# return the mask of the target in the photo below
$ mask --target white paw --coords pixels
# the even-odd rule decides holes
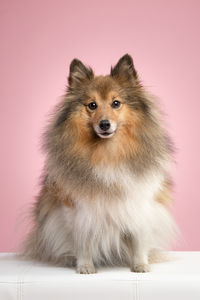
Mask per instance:
[[[85,264],[83,265],[77,266],[76,272],[80,274],[91,274],[96,273],[96,269],[95,269],[94,265],[89,264]]]
[[[143,273],[150,272],[150,266],[147,264],[136,264],[132,266],[131,269],[132,272]]]

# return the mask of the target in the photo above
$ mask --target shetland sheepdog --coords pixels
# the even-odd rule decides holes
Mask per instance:
[[[46,160],[41,178],[41,188],[33,208],[33,226],[25,242],[24,249],[24,255],[30,258],[63,266],[74,265],[78,274],[95,273],[99,265],[118,265],[128,266],[132,272],[148,272],[153,258],[158,250],[165,249],[171,241],[176,231],[176,226],[169,209],[172,180],[169,174],[169,167],[173,159],[173,145],[163,125],[160,111],[153,96],[146,91],[139,78],[131,56],[126,54],[112,67],[109,75],[103,76],[95,76],[93,70],[77,59],[72,60],[70,66],[67,91],[54,111],[43,137],[43,148],[46,154]]]

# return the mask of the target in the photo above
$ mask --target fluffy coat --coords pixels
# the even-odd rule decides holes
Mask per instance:
[[[156,250],[166,247],[173,238],[176,231],[176,226],[167,208],[170,201],[171,181],[168,170],[172,160],[172,144],[163,126],[159,110],[156,105],[153,97],[146,92],[139,79],[130,55],[125,54],[107,76],[95,76],[91,68],[86,66],[76,58],[71,62],[68,81],[69,85],[65,95],[55,110],[43,138],[43,148],[46,154],[46,159],[41,182],[41,189],[33,208],[33,227],[25,242],[23,254],[27,257],[66,266],[70,264],[75,265],[78,273],[94,273],[99,265],[106,264],[128,265],[133,272],[149,272],[149,263]],[[108,134],[98,127],[101,120],[109,120],[110,128]]]

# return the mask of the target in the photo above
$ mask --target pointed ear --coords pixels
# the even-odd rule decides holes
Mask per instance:
[[[128,80],[133,81],[137,79],[138,78],[137,73],[134,67],[133,60],[131,56],[127,54],[126,54],[122,57],[121,57],[117,64],[112,68],[111,66],[111,70],[110,74],[111,76],[121,80],[126,81]]]
[[[81,61],[77,59],[73,59],[70,65],[70,70],[68,80],[69,86],[72,88],[76,87],[81,84],[88,80],[90,80],[95,77],[94,76],[93,70],[89,67],[86,67]]]

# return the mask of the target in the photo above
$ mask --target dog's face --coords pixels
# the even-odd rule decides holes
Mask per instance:
[[[120,92],[119,88],[111,78],[102,76],[95,78],[87,90],[85,100],[83,101],[84,105],[85,115],[87,123],[91,126],[98,137],[103,138],[111,138],[117,131],[122,124],[124,118],[124,114],[126,110],[125,105],[126,105],[123,96]]]
[[[139,100],[133,95],[133,91],[136,95],[140,86],[132,59],[129,55],[124,55],[118,62],[115,67],[111,69],[110,75],[104,76],[95,76],[91,68],[87,67],[80,61],[76,59],[73,60],[70,66],[69,85],[69,91],[75,98],[75,112],[73,118],[74,123],[78,124],[79,128],[83,133],[94,134],[101,139],[110,139],[125,126],[132,126],[138,122],[138,108],[142,106]],[[129,94],[131,90],[132,95]]]

